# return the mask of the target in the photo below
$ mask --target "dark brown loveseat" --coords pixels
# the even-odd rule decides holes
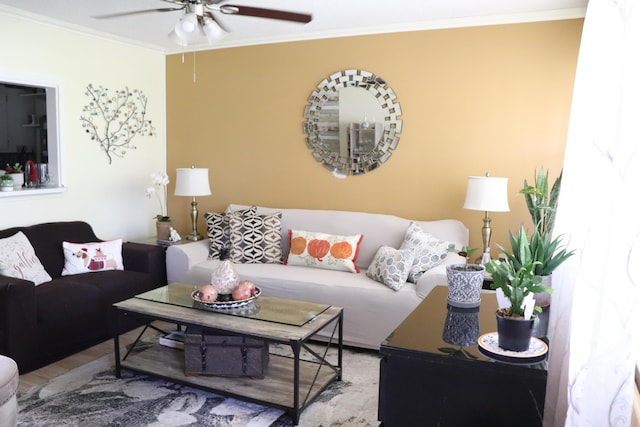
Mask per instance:
[[[0,230],[0,238],[10,237],[20,230],[26,235],[45,269],[53,280],[35,286],[33,282],[0,275],[0,353],[16,360],[21,374],[46,365],[113,337],[111,318],[111,307],[113,303],[166,284],[165,250],[161,247],[125,242],[122,247],[124,270],[101,271],[67,276],[60,276],[65,263],[62,245],[63,241],[82,243],[100,241],[88,223],[78,221],[70,222],[55,222]],[[119,321],[120,333],[139,325],[133,323],[125,324]]]

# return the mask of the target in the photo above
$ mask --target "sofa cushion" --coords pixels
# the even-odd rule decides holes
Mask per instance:
[[[282,263],[282,253],[280,244],[281,232],[281,213],[277,212],[272,214],[264,215],[250,215],[244,216],[232,215],[229,220],[230,238],[230,244],[229,259],[235,263]]]
[[[442,263],[449,253],[448,249],[452,244],[437,238],[431,234],[425,231],[415,222],[411,221],[406,233],[400,249],[411,249],[414,253],[414,258],[411,269],[408,276],[408,282],[416,283],[419,277],[428,270]]]
[[[255,214],[257,208],[254,206],[249,208],[232,212],[225,212],[217,213],[207,212],[204,216],[207,227],[207,235],[210,242],[208,259],[228,259],[230,247],[230,234],[229,221],[232,215],[238,215],[242,216],[246,215]]]
[[[37,256],[33,247],[24,233],[20,231],[9,237],[0,240],[0,273],[6,276],[32,281],[36,285],[53,280],[51,276],[47,273]]]
[[[381,246],[377,252],[372,262],[366,272],[367,277],[382,283],[396,291],[398,290],[406,283],[408,275],[411,269],[414,256],[413,250],[409,248],[405,249],[396,249],[386,246]]]
[[[359,252],[360,243],[363,238],[362,234],[347,236],[316,232],[312,232],[299,230],[289,230],[290,250],[285,264],[319,268],[357,273],[359,272],[356,262]]]
[[[108,270],[124,270],[122,255],[122,238],[110,241],[79,243],[73,243],[65,241],[62,244],[65,260],[65,264],[61,275],[65,276],[69,275]]]

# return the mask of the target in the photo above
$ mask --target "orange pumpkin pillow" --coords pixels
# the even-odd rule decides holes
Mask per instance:
[[[359,270],[355,263],[359,252],[359,246],[363,236],[362,234],[350,236],[343,236],[324,233],[293,230],[289,229],[289,236],[290,250],[284,264],[304,266],[359,273]]]

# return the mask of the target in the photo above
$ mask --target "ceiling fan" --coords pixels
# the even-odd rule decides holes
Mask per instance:
[[[227,15],[237,15],[255,17],[302,23],[310,23],[313,15],[280,10],[228,4],[221,4],[226,0],[159,0],[171,4],[175,7],[165,7],[101,15],[95,17],[102,19],[156,12],[166,12],[183,11],[184,13],[169,34],[170,38],[179,45],[188,46],[186,45],[197,43],[205,36],[210,44],[222,37],[228,32],[215,17],[214,13],[221,13]]]

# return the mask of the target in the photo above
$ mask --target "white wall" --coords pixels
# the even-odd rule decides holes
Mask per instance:
[[[150,184],[150,173],[166,169],[165,108],[165,58],[162,53],[110,41],[0,13],[0,75],[56,82],[60,85],[60,139],[63,167],[63,184],[68,190],[59,194],[0,198],[0,229],[49,221],[66,220],[83,220],[92,224],[97,235],[104,239],[148,236],[156,234],[152,217],[159,213],[158,204],[145,197],[145,190]],[[88,84],[106,87],[112,92],[126,87],[140,90],[148,97],[147,116],[155,124],[156,136],[137,136],[132,140],[137,150],[128,150],[125,158],[115,158],[110,165],[107,156],[82,128],[80,119],[83,107],[90,102],[84,91]]]

